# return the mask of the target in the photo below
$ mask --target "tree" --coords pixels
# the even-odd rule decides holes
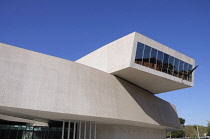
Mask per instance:
[[[183,131],[185,130],[178,130],[180,131],[171,132],[171,137],[174,138],[180,138],[184,137],[185,132]]]
[[[185,131],[185,137],[197,137],[198,136],[197,127],[199,132],[199,137],[204,137],[206,135],[207,131],[207,127],[199,125],[192,125],[194,126],[189,125],[187,127],[186,125],[184,129]]]
[[[196,128],[198,127],[200,137],[204,137],[207,132],[207,127],[201,126],[202,125],[197,125]]]
[[[170,133],[172,138],[180,138],[184,137],[185,133],[184,130],[178,130],[180,131],[170,132],[172,133],[169,132],[165,135],[168,137],[170,137]],[[185,119],[181,118],[179,118],[180,123],[183,129],[185,123]]]
[[[179,118],[180,123],[183,127],[185,123],[185,119],[181,118]]]
[[[208,124],[207,131],[207,135],[210,136],[210,124]]]
[[[197,137],[197,132],[195,127],[193,126],[187,125],[189,126],[185,126],[184,129],[185,133],[185,137]]]

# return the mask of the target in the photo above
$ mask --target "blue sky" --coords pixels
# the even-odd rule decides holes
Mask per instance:
[[[102,1],[98,0],[80,1],[63,0],[59,1],[39,0],[20,0],[16,1],[8,0],[0,0],[0,42],[39,52],[74,61],[96,49],[108,43],[135,31],[140,33],[195,59],[197,64],[204,58],[210,55],[210,0],[131,0],[127,1],[121,0],[110,0]],[[195,75],[195,87],[165,93],[156,95],[176,105],[179,117],[186,119],[186,124],[194,124],[207,125],[206,120],[210,120],[210,58],[197,69]]]

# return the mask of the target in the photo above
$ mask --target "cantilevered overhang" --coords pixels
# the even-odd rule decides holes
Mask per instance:
[[[194,85],[194,72],[191,76],[190,80],[182,80],[185,73],[185,75],[194,67],[195,63],[194,59],[191,58],[162,44],[147,37],[135,32],[130,34],[117,40],[110,43],[87,55],[83,57],[76,61],[77,62],[112,74],[132,83],[154,94],[155,94],[191,87]],[[162,69],[160,70],[157,69],[157,61],[155,67],[151,68],[150,66],[146,66],[142,64],[138,64],[137,58],[137,48],[139,48],[139,43],[143,44],[144,49],[143,54],[145,54],[145,50],[146,46],[150,48],[150,55],[154,49],[156,51],[156,55],[155,59],[160,63],[158,60],[158,54],[161,53],[165,56],[165,55],[169,57],[168,59],[168,63],[164,63],[165,57],[162,61],[162,65],[167,65],[169,68],[170,58],[173,58],[174,62],[172,66],[174,69],[172,69],[173,73],[164,72]],[[191,66],[191,68],[187,68],[186,72],[181,70],[177,71],[179,75],[178,76],[174,74],[175,72],[175,61],[179,62],[178,66],[188,64],[186,65]],[[152,56],[145,59],[148,61]],[[143,55],[140,59],[144,60]],[[179,76],[181,72],[184,75]],[[182,62],[183,64],[179,64]]]
[[[191,85],[193,84],[188,81],[184,80],[182,84],[182,79],[169,75],[165,74],[167,73],[162,73],[154,70],[152,69],[147,69],[147,67],[142,66],[135,64],[135,67],[130,67],[111,73],[130,82],[146,90],[151,93],[156,94],[171,91],[189,87],[193,86]],[[139,69],[143,69],[144,70],[139,70]]]

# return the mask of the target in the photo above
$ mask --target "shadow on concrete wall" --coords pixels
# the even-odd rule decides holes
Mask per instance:
[[[155,95],[148,92],[135,85],[130,85],[130,83],[120,78],[116,77],[116,78],[121,84],[128,92],[130,95],[137,103],[149,117],[150,117],[160,125],[165,126],[167,126],[179,129],[181,128],[177,114],[174,106],[171,104],[155,96]],[[151,85],[152,87],[152,84]]]

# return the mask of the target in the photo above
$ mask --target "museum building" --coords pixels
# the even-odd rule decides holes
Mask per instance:
[[[156,96],[157,94],[190,87],[194,86],[194,73],[188,74],[195,65],[195,60],[162,44],[136,32],[133,32],[98,49],[74,62],[5,44],[0,43],[0,138],[3,139],[162,139],[166,138],[166,132],[180,130],[181,128],[176,109],[174,105]]]

